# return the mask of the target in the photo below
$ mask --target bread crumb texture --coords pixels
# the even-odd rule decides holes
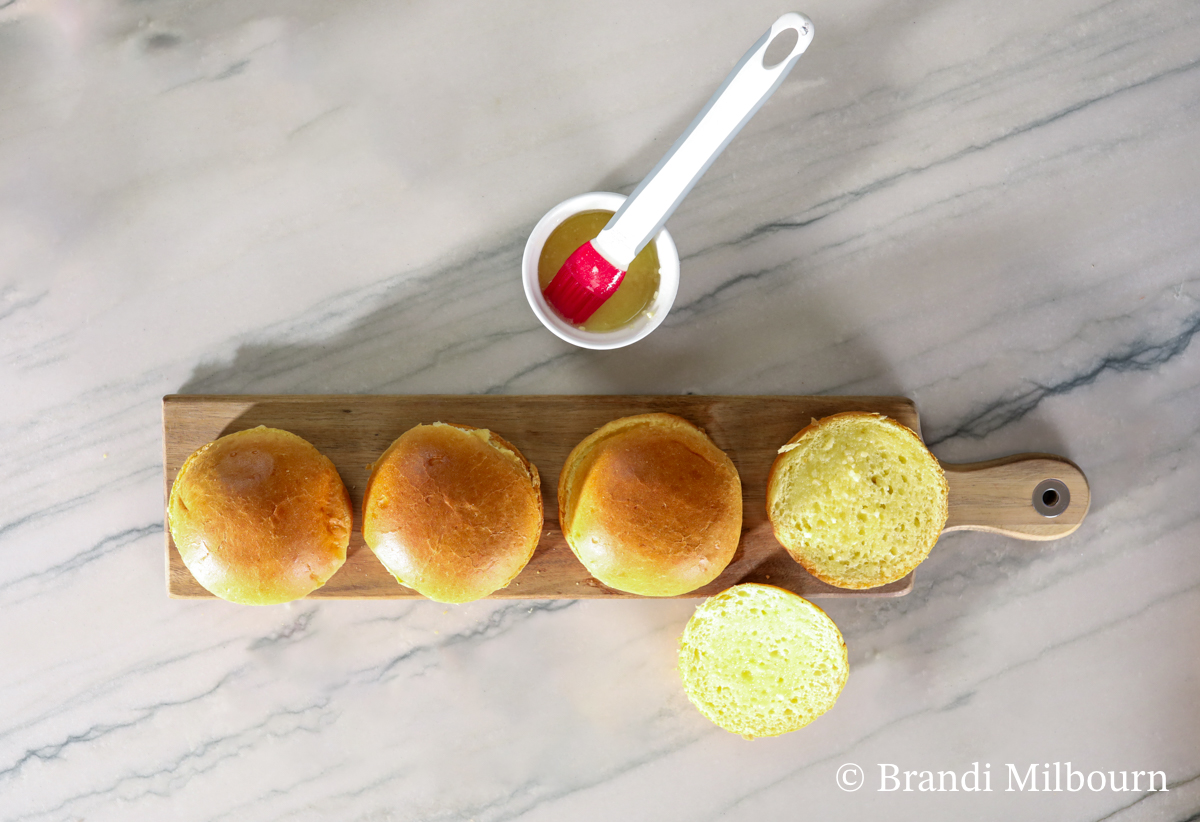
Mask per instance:
[[[901,579],[925,559],[944,527],[948,513],[948,488],[941,466],[912,430],[879,414],[849,413],[830,416],[807,427],[781,449],[768,482],[767,509],[777,539],[806,570],[823,581],[843,588],[866,589]]]
[[[802,728],[829,710],[836,702],[848,678],[848,658],[845,643],[836,625],[821,609],[792,592],[768,585],[749,583],[729,588],[700,605],[687,624],[680,641],[679,668],[686,693],[694,705],[716,725],[749,739],[775,736]]]

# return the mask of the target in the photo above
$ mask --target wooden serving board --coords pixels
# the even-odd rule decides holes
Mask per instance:
[[[540,471],[546,514],[543,536],[530,563],[512,583],[492,597],[521,599],[634,597],[607,587],[591,577],[567,546],[558,525],[557,480],[568,453],[582,439],[612,419],[640,413],[670,412],[699,425],[733,460],[743,482],[743,533],[736,557],[717,580],[687,596],[708,596],[739,582],[766,582],[806,596],[900,596],[912,589],[912,576],[865,592],[840,589],[813,578],[776,542],[765,511],[766,481],[778,448],[812,420],[843,411],[881,412],[920,433],[918,414],[911,400],[895,397],[711,396],[369,396],[365,395],[235,396],[170,395],[163,402],[165,492],[167,496],[180,466],[195,449],[220,436],[261,425],[288,430],[306,439],[332,460],[347,486],[354,505],[354,528],[345,565],[309,598],[358,599],[420,598],[419,594],[397,583],[365,544],[361,532],[362,497],[372,463],[396,437],[417,424],[444,421],[493,430],[517,447]],[[945,465],[950,489],[948,531],[970,529],[995,531],[1026,539],[1056,539],[1077,529],[1090,502],[1086,480],[1077,467],[1060,457],[1030,454],[970,465]],[[185,567],[166,527],[168,594],[176,598],[210,598]],[[1048,518],[1036,512],[1030,498],[1039,481],[1058,478],[1070,489],[1070,505],[1056,517]]]

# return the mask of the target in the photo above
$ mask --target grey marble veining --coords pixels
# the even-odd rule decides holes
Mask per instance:
[[[786,82],[711,169],[669,223],[684,262],[679,300],[663,326],[637,346],[609,353],[574,350],[542,329],[525,304],[517,269],[526,234],[550,205],[585,190],[631,191],[780,8],[761,3],[497,4],[12,0],[0,4],[0,612],[0,820],[321,820],[898,819],[1195,820],[1200,812],[1200,347],[1200,6],[1186,0],[996,4],[980,0],[814,1],[815,42]],[[1093,508],[1076,535],[1045,545],[972,532],[944,536],[904,599],[821,602],[847,636],[852,676],[835,710],[797,734],[749,743],[715,728],[686,703],[673,655],[693,602],[300,603],[260,609],[166,599],[163,580],[160,397],[168,393],[687,393],[900,394],[916,399],[926,439],[943,461],[974,461],[1027,450],[1066,454],[1089,474]],[[1006,766],[1070,762],[1089,771],[1165,771],[1169,791],[1007,791]],[[879,766],[962,773],[976,762],[991,764],[992,793],[879,791]],[[840,791],[835,774],[847,762],[867,770],[862,791]]]

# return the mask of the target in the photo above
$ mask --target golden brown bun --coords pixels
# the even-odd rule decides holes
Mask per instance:
[[[940,535],[948,516],[948,486],[941,466],[914,432],[897,422],[877,413],[845,412],[812,422],[781,448],[768,480],[767,511],[777,539],[810,574],[832,585],[853,589],[872,588],[901,579],[925,559]]]
[[[457,604],[483,598],[508,585],[528,563],[538,543],[543,523],[543,508],[538,471],[516,448],[491,431],[449,424],[419,425],[399,436],[375,464],[365,492],[363,534],[368,545],[397,581],[438,602]]]
[[[705,601],[691,617],[680,640],[678,666],[687,696],[703,714],[723,729],[751,738],[774,736],[800,729],[829,710],[836,702],[848,678],[848,659],[846,645],[836,625],[821,609],[792,592],[769,585],[747,583],[732,587]]]
[[[645,596],[674,596],[690,592],[716,579],[733,558],[739,542],[742,522],[741,482],[732,461],[697,427],[676,415],[657,413],[626,417],[610,422],[579,443],[571,452],[561,473],[558,489],[560,523],[568,545],[594,577],[611,588]]]
[[[303,438],[286,431],[261,426],[224,436],[200,448],[187,459],[172,485],[168,513],[170,532],[183,561],[198,582],[213,594],[236,603],[261,605],[282,603],[301,598],[323,585],[344,564],[352,525],[351,500],[332,462]]]

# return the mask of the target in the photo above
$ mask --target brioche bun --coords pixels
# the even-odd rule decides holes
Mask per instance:
[[[400,582],[432,600],[455,605],[483,598],[508,585],[528,563],[539,541],[544,518],[538,471],[516,448],[489,430],[449,424],[418,425],[397,438],[374,465],[364,495],[363,538],[388,571]]]
[[[567,543],[586,568],[599,581],[614,589],[646,596],[673,596],[687,593],[714,580],[732,560],[739,542],[742,522],[741,484],[733,462],[697,426],[672,414],[656,413],[621,418],[605,425],[578,444],[569,455],[560,476],[558,491],[560,523]]]
[[[303,597],[325,584],[344,563],[352,526],[351,500],[334,464],[305,439],[286,431],[261,426],[221,437],[197,450],[187,459],[174,480],[168,503],[168,519],[171,536],[185,565],[202,586],[219,597],[236,603],[258,605],[283,603]]]
[[[847,589],[873,588],[901,579],[925,559],[941,533],[948,516],[948,487],[942,468],[914,431],[880,414],[846,412],[812,422],[781,448],[768,479],[767,510],[776,538],[810,574],[830,584]]]
[[[821,609],[792,592],[769,585],[749,583],[732,587],[705,601],[694,613],[681,636],[679,651],[679,670],[687,696],[702,713],[720,727],[748,738],[775,736],[804,727],[834,706],[848,678],[848,658],[845,643],[836,625]]]

